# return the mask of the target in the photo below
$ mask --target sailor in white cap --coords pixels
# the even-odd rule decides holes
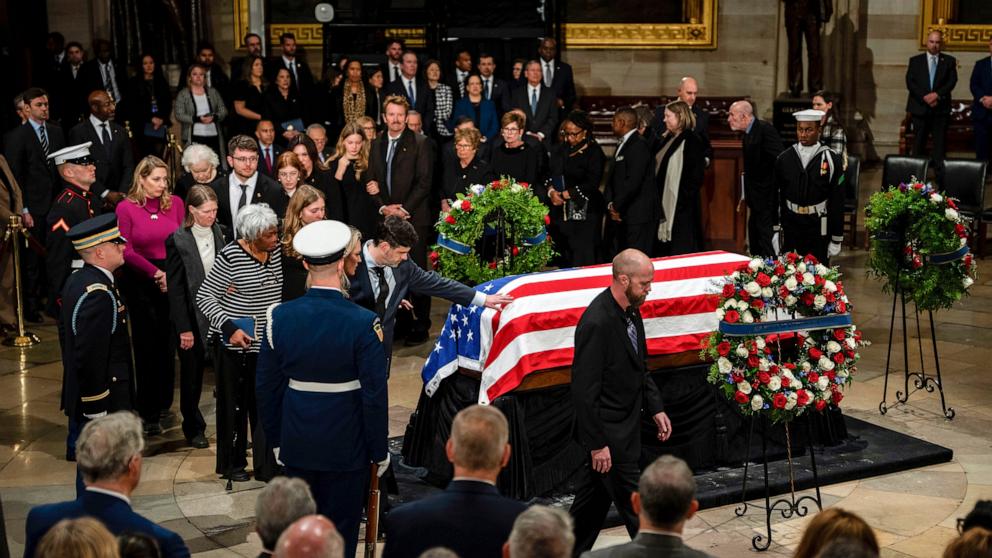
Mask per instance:
[[[774,178],[779,197],[780,225],[784,240],[782,246],[782,252],[797,251],[801,257],[811,254],[827,266],[830,257],[839,254],[843,237],[843,211],[845,168],[841,155],[819,143],[823,111],[809,109],[794,113],[797,123],[798,143],[782,152],[776,161]]]
[[[346,263],[361,246],[352,240],[351,228],[339,221],[324,220],[305,225],[293,239],[293,248],[300,254],[309,273],[310,290],[302,297],[271,307],[256,370],[256,396],[264,433],[288,476],[302,478],[309,484],[317,503],[317,512],[331,519],[346,541],[345,556],[355,556],[362,509],[367,493],[370,465],[378,462],[380,475],[388,468],[386,364],[381,323],[375,313],[347,300],[341,288]]]
[[[47,216],[46,247],[46,267],[48,280],[49,312],[53,315],[58,315],[59,298],[66,280],[72,270],[82,267],[83,263],[65,234],[74,226],[101,213],[101,204],[90,190],[96,179],[95,161],[90,154],[91,141],[57,150],[49,155],[48,159],[54,162],[61,177],[64,188],[53,203]]]

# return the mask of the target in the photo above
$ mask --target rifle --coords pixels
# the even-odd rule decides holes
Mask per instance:
[[[379,465],[373,462],[370,466],[370,486],[366,510],[367,517],[365,535],[365,558],[375,558],[376,554],[376,542],[378,537],[379,523],[379,513],[380,495],[378,469]]]

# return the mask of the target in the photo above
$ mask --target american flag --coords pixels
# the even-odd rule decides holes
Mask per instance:
[[[501,311],[471,306],[453,305],[422,371],[426,394],[433,395],[442,380],[461,368],[483,373],[478,401],[483,405],[514,389],[532,372],[571,365],[574,353],[574,331],[582,314],[591,301],[611,283],[611,264],[501,278],[475,287],[486,294],[510,294],[516,300]],[[715,310],[723,278],[747,263],[750,258],[727,252],[715,251],[653,260],[655,272],[652,290],[641,309],[647,340],[648,353],[653,356],[700,349],[701,341],[718,326]]]

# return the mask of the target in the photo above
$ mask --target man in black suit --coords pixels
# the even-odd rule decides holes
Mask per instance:
[[[276,135],[274,125],[272,121],[265,119],[261,119],[256,126],[255,135],[258,142],[258,154],[259,158],[258,169],[261,173],[274,179],[276,178],[276,166],[278,157],[283,153],[284,149],[274,142]]]
[[[313,142],[317,151],[320,162],[326,165],[328,161],[336,151],[336,144],[332,145],[328,143],[327,129],[321,123],[312,123],[306,129],[306,134]]]
[[[127,79],[127,75],[125,67],[111,58],[112,48],[109,41],[102,39],[95,39],[93,45],[96,58],[83,64],[81,71],[83,75],[82,80],[83,89],[81,91],[88,97],[89,93],[96,90],[104,90],[108,92],[116,103],[121,103]]]
[[[456,102],[460,99],[465,96],[465,81],[469,75],[472,69],[472,56],[470,51],[466,49],[460,49],[457,53],[454,62],[454,66],[446,81],[452,91],[454,101]]]
[[[82,70],[85,54],[81,44],[74,41],[67,44],[65,57],[60,68],[57,80],[57,93],[59,109],[58,115],[63,129],[70,129],[84,119],[87,113],[87,93],[84,82],[85,74]]]
[[[616,252],[628,248],[635,248],[645,253],[650,253],[654,244],[661,213],[659,192],[655,184],[654,163],[648,143],[637,131],[637,114],[631,107],[623,107],[614,114],[613,130],[619,141],[611,168],[606,179],[605,193]]]
[[[246,56],[233,56],[230,62],[231,76],[231,82],[237,82],[242,76],[244,62],[248,55],[262,56],[262,42],[261,37],[257,34],[252,32],[245,35],[243,39],[243,48],[246,52]]]
[[[28,119],[25,123],[7,133],[4,140],[5,154],[16,181],[21,185],[24,199],[22,214],[24,224],[39,242],[44,243],[47,229],[46,222],[54,193],[61,189],[60,180],[53,166],[48,159],[48,155],[65,148],[65,139],[62,129],[57,125],[48,122],[49,110],[47,93],[39,88],[30,88],[21,95],[27,106]],[[24,251],[25,319],[35,323],[41,323],[40,300],[45,294],[44,259],[33,251]]]
[[[707,558],[709,555],[686,546],[683,542],[682,535],[686,522],[694,516],[700,505],[695,498],[696,484],[691,470],[684,460],[667,455],[658,458],[641,473],[637,492],[632,493],[632,506],[639,519],[639,531],[631,542],[609,548],[583,553],[582,558],[606,558],[610,557],[639,558],[661,557],[668,558]]]
[[[114,203],[120,201],[130,188],[135,164],[132,149],[124,128],[113,121],[116,109],[116,105],[105,90],[97,90],[89,94],[90,117],[69,130],[68,143],[74,145],[89,142],[93,143],[89,152],[96,164],[96,180],[91,189],[94,195]]]
[[[509,87],[505,80],[497,78],[494,74],[496,66],[492,55],[488,53],[481,53],[477,67],[483,82],[483,97],[492,101],[496,108],[499,117],[509,109],[510,97]]]
[[[550,148],[558,123],[558,111],[556,98],[553,90],[542,83],[541,63],[535,60],[530,60],[525,66],[524,74],[527,81],[524,85],[513,90],[511,94],[511,108],[517,108],[524,111],[527,124],[527,134],[536,138]]]
[[[405,50],[403,39],[393,38],[387,41],[385,53],[386,57],[386,62],[383,66],[384,82],[387,85],[392,83],[398,80],[402,69],[402,57]]]
[[[402,54],[399,78],[384,87],[386,96],[395,95],[405,98],[410,109],[417,111],[422,117],[424,129],[431,130],[431,126],[433,113],[432,108],[431,95],[426,81],[418,75],[419,62],[416,54],[411,51],[407,51]]]
[[[641,444],[642,412],[646,411],[658,428],[658,439],[665,442],[672,434],[672,424],[664,411],[661,394],[646,367],[647,348],[640,308],[651,290],[655,270],[649,258],[639,250],[627,249],[613,259],[611,285],[593,300],[580,318],[575,334],[571,389],[576,420],[576,440],[590,456],[590,466],[583,468],[584,477],[577,489],[570,513],[575,519],[576,553],[593,547],[612,501],[621,516],[631,537],[638,531],[638,518],[632,507],[631,495],[637,490]]]
[[[508,422],[502,413],[493,406],[473,405],[460,411],[453,420],[450,437],[446,444],[446,455],[454,467],[454,478],[444,492],[395,508],[385,519],[386,543],[382,558],[415,558],[427,549],[439,546],[449,548],[459,556],[482,558],[501,558],[503,545],[511,531],[514,521],[526,508],[526,504],[500,495],[496,485],[497,476],[509,461],[511,450],[508,440]]]
[[[553,90],[557,100],[557,105],[562,114],[567,114],[573,107],[577,97],[572,68],[569,64],[556,60],[557,50],[556,41],[552,38],[544,38],[541,42],[538,50],[541,60],[540,65],[544,84]]]
[[[309,94],[315,82],[308,64],[297,56],[297,46],[295,35],[287,32],[280,35],[281,56],[271,58],[266,65],[266,76],[270,83],[274,82],[279,69],[285,68],[289,71],[291,79],[291,87],[295,88],[296,92],[304,98]]]
[[[773,229],[776,223],[778,210],[776,192],[774,188],[774,173],[775,161],[785,148],[774,126],[755,117],[752,104],[746,100],[741,100],[732,104],[728,112],[728,122],[732,130],[744,133],[743,138],[743,196],[748,208],[748,228],[749,250],[752,255],[766,257],[773,257],[777,255],[773,242]]]
[[[267,176],[258,172],[259,156],[258,142],[246,135],[236,135],[228,142],[227,161],[231,171],[230,175],[217,177],[210,185],[217,195],[218,201],[218,220],[231,231],[235,231],[233,224],[238,210],[249,204],[262,202],[273,206],[277,196],[282,195],[282,189],[278,182]]]
[[[927,37],[927,51],[910,58],[906,75],[906,85],[909,92],[906,109],[911,115],[915,136],[912,154],[917,157],[924,156],[928,139],[932,134],[933,146],[930,157],[938,169],[942,167],[945,156],[945,144],[947,125],[951,108],[951,94],[957,82],[956,59],[941,52],[943,36],[941,32],[934,30]]]
[[[976,159],[989,161],[990,137],[992,133],[992,56],[987,56],[976,61],[970,79],[970,88],[973,98],[972,110],[971,114],[975,138]],[[992,54],[992,38],[988,44],[990,52]]]

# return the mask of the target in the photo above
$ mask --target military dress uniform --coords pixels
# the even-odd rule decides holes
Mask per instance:
[[[376,314],[347,300],[339,289],[312,286],[303,297],[270,307],[267,327],[262,339],[256,374],[256,392],[260,417],[266,436],[288,475],[304,479],[310,486],[317,504],[317,511],[331,519],[345,540],[345,555],[354,557],[371,462],[381,463],[380,474],[388,464],[387,438],[388,430],[386,363],[381,325]],[[352,235],[347,226],[337,221],[321,221],[305,226],[294,238],[294,248],[311,264],[326,265],[339,261]]]
[[[824,266],[829,264],[828,247],[830,243],[840,244],[843,240],[844,162],[841,155],[824,145],[818,145],[805,167],[800,156],[800,145],[796,144],[782,152],[776,160],[774,177],[779,196],[779,214],[783,237],[782,252],[796,251],[802,256],[813,254]]]

